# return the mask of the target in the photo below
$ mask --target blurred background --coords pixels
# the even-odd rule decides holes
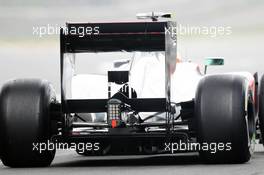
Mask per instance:
[[[0,87],[7,80],[17,78],[33,77],[46,79],[52,82],[58,93],[59,91],[59,35],[57,34],[40,36],[33,32],[35,27],[51,25],[57,27],[64,26],[66,22],[89,22],[112,21],[132,21],[136,20],[135,15],[140,12],[149,12],[154,11],[171,12],[175,14],[175,18],[179,25],[207,27],[216,26],[231,27],[231,35],[223,35],[215,37],[208,35],[178,35],[178,51],[183,60],[191,60],[202,65],[205,57],[212,56],[220,56],[225,58],[225,67],[220,67],[210,68],[208,72],[249,71],[252,73],[257,72],[262,75],[264,71],[264,0],[230,0],[226,1],[208,0],[200,0],[196,1],[186,0],[143,0],[135,0],[131,1],[123,0],[47,0],[43,1],[39,0],[29,0],[25,1],[15,0],[0,0]],[[92,65],[84,65],[89,69]]]

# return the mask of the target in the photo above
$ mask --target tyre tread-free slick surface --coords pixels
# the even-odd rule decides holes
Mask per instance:
[[[17,80],[14,80],[7,83],[3,86],[0,96],[0,130],[1,158],[4,165],[11,167],[30,167],[49,166],[54,158],[55,152],[46,150],[41,153],[35,149],[33,152],[33,143],[46,143],[49,138],[50,140],[51,134],[50,105],[55,99],[55,94],[53,89],[47,81],[35,79],[21,79]]]
[[[225,144],[231,143],[231,150],[227,149],[215,151],[217,153],[212,153],[212,151],[200,150],[200,156],[202,160],[208,163],[243,163],[248,161],[251,156],[251,144],[255,130],[254,109],[254,105],[250,96],[251,92],[247,80],[243,76],[228,74],[222,74],[220,75],[213,75],[205,76],[199,83],[195,99],[195,114],[197,125],[197,139],[199,143],[217,144],[221,143]]]

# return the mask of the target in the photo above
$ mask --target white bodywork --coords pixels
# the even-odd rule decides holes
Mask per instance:
[[[118,68],[112,68],[115,70],[130,70],[130,81],[129,85],[137,91],[138,98],[165,98],[165,73],[164,69],[165,65],[165,59],[163,53],[136,53],[133,59],[129,63],[125,64]],[[200,79],[203,77],[199,70],[199,66],[197,64],[190,62],[179,62],[176,67],[176,71],[172,74],[171,79],[171,101],[176,103],[184,101],[192,100],[194,97],[196,88]],[[108,98],[108,88],[107,75],[80,74],[74,76],[72,80],[72,98],[77,99],[103,99]],[[114,85],[112,89],[113,94],[119,90],[120,86]]]

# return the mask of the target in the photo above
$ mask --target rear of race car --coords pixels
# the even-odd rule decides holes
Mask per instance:
[[[40,166],[48,166],[53,160],[56,148],[74,148],[80,155],[134,154],[172,154],[180,152],[199,152],[200,156],[205,162],[216,163],[243,163],[249,160],[254,146],[255,138],[255,125],[257,110],[257,82],[249,73],[239,73],[204,75],[197,69],[197,65],[189,63],[180,63],[176,61],[177,45],[177,40],[175,31],[176,23],[171,21],[159,22],[154,20],[150,22],[82,23],[68,23],[65,29],[61,29],[60,40],[61,99],[57,101],[53,88],[47,81],[32,79],[15,80],[8,83],[2,88],[0,95],[0,157],[5,165],[13,167]]]

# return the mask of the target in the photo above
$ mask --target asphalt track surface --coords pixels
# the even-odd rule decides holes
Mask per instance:
[[[256,151],[250,161],[244,164],[233,164],[213,165],[203,164],[198,158],[197,154],[192,153],[184,154],[180,154],[173,156],[120,156],[90,157],[85,157],[78,155],[72,151],[61,151],[57,152],[56,156],[51,166],[46,168],[18,168],[14,169],[6,167],[0,162],[0,174],[2,175],[6,174],[10,175],[14,174],[18,175],[39,174],[61,174],[66,175],[76,174],[108,175],[116,175],[120,174],[125,175],[141,175],[181,174],[185,174],[206,175],[204,174],[216,175],[220,174],[223,175],[228,174],[237,175],[259,175],[264,174],[264,149],[262,145],[256,145]]]

